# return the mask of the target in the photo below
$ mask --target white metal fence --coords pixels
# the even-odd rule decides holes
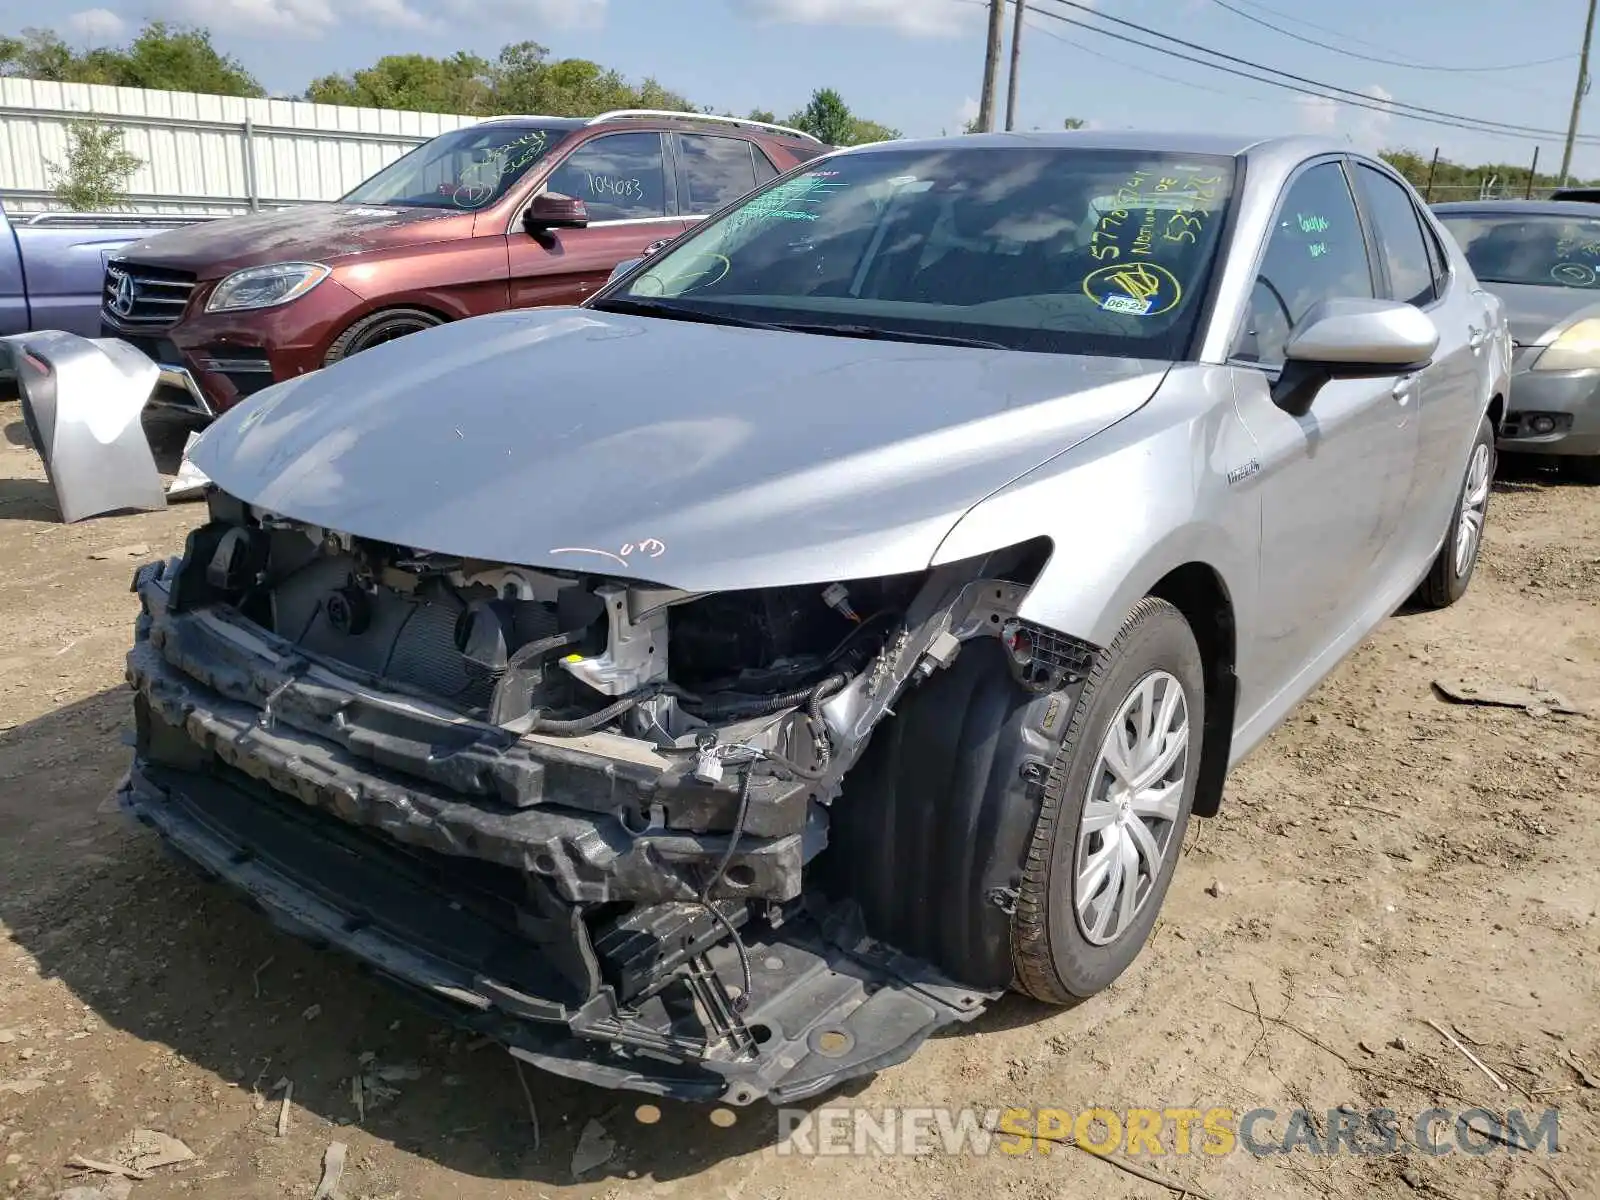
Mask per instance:
[[[19,79],[0,77],[0,198],[11,213],[56,209],[50,165],[65,163],[69,122],[89,118],[123,130],[123,146],[143,161],[127,186],[129,210],[152,212],[226,214],[336,198],[423,140],[476,121],[473,117]]]

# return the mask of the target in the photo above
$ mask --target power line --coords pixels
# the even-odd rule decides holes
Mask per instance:
[[[1140,72],[1147,77],[1221,96],[1239,99],[1258,100],[1259,96],[1223,89],[1150,70],[1147,66],[1116,57],[1098,49],[1092,49],[1080,42],[1065,36],[1037,23],[1030,10],[1027,19],[1027,26],[1039,34],[1060,43],[1082,51],[1098,59]],[[954,2],[988,9],[988,0],[950,0]]]
[[[1481,73],[1518,70],[1564,62],[1574,58],[1572,54],[1520,63],[1474,67],[1436,65],[1363,54],[1296,33],[1235,6],[1226,0],[1211,0],[1214,4],[1240,17],[1297,41],[1363,61],[1424,71],[1455,73]]]
[[[1390,49],[1390,46],[1363,39],[1347,32],[1314,22],[1304,17],[1274,7],[1259,0],[1234,0],[1248,8],[1266,13],[1292,24],[1310,28],[1342,40],[1377,50]],[[1564,61],[1575,56],[1569,55],[1564,59],[1555,61]]]
[[[1050,0],[1092,16],[1221,59],[1224,63],[1212,62],[1160,45],[1156,45],[1045,8],[1035,8],[1040,15],[1154,52],[1281,89],[1430,124],[1463,129],[1483,135],[1530,140],[1537,138],[1560,139],[1566,135],[1561,131],[1505,123],[1387,99],[1266,66],[1097,11],[1072,0]],[[1585,144],[1596,144],[1600,138],[1579,138]],[[1249,71],[1223,64],[1238,63]]]
[[[1289,13],[1256,0],[1238,0],[1250,8],[1266,12],[1276,17],[1373,49],[1386,49],[1384,45],[1366,40],[1325,25],[1320,25],[1303,17]]]
[[[1457,123],[1467,123],[1467,127],[1483,133],[1496,129],[1514,134],[1561,138],[1566,131],[1539,128],[1460,114],[1397,100],[1376,98],[1367,93],[1267,66],[1120,18],[1101,13],[1075,0],[1051,0],[1102,20],[1233,63],[1315,89],[1342,94],[1321,97],[1404,115],[1421,114]],[[1107,36],[1126,37],[1095,26],[1072,20],[1057,13],[1046,12],[1049,16],[1088,28]],[[1164,47],[1135,42],[1144,48],[1186,58]],[[1223,69],[1220,65],[1192,59],[1215,69]],[[1279,86],[1287,86],[1274,79],[1258,79]]]
[[[1064,45],[1072,47],[1101,60],[1132,70],[1139,71],[1146,77],[1222,96],[1239,99],[1256,100],[1260,97],[1208,85],[1153,71],[1141,64],[1118,58],[1101,50],[1091,48],[1076,40],[1069,38],[1037,24],[1030,18],[1028,22],[1029,28]]]

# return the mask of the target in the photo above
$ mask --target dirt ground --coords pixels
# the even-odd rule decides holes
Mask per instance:
[[[1431,683],[1454,675],[1558,689],[1577,707],[1600,714],[1600,494],[1526,471],[1497,486],[1483,564],[1468,599],[1451,611],[1391,618],[1232,779],[1221,818],[1196,824],[1152,945],[1112,990],[1069,1012],[1010,998],[895,1069],[823,1104],[1277,1109],[1395,1108],[1403,1123],[1426,1108],[1559,1109],[1560,1152],[1386,1156],[1145,1154],[1132,1161],[1173,1184],[1170,1191],[1084,1153],[812,1157],[780,1156],[771,1108],[723,1112],[664,1103],[654,1124],[636,1118],[639,1099],[528,1072],[526,1098],[511,1060],[431,1022],[343,961],[292,943],[222,892],[193,879],[107,803],[127,760],[130,725],[122,662],[136,605],[127,584],[137,559],[179,551],[197,507],[61,526],[14,402],[0,404],[0,1178],[0,1196],[47,1197],[75,1183],[70,1157],[108,1158],[138,1126],[179,1137],[197,1156],[133,1184],[133,1198],[313,1196],[329,1142],[348,1145],[343,1197],[587,1198],[704,1197],[732,1200],[1102,1196],[1160,1200],[1186,1187],[1218,1199],[1385,1196],[1600,1198],[1600,722],[1588,717],[1444,703]],[[615,1144],[609,1160],[574,1180],[574,1150],[592,1120]],[[1427,1023],[1444,1026],[1506,1082],[1503,1092]],[[277,1136],[283,1078],[294,1083],[285,1136]],[[351,1079],[368,1079],[358,1111]]]

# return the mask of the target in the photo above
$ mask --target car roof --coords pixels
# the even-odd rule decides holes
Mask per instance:
[[[584,126],[585,121],[579,118],[546,116],[534,114],[506,114],[487,117],[462,128],[473,128],[491,125],[536,125],[549,128],[576,129]]]
[[[1331,139],[1308,136],[1262,137],[1256,136],[1186,132],[1116,130],[1077,130],[1069,131],[1020,131],[879,142],[843,151],[849,153],[889,150],[1000,147],[1055,147],[1063,149],[1123,150],[1236,157],[1280,154],[1298,159],[1324,153],[1350,153],[1349,146]]]
[[[1600,205],[1589,201],[1522,200],[1518,199],[1501,200],[1486,199],[1482,200],[1445,202],[1430,206],[1437,215],[1510,216],[1568,216],[1593,218],[1600,217]]]
[[[520,115],[497,115],[484,118],[467,128],[495,125],[532,126],[573,131],[589,128],[613,129],[619,127],[642,126],[649,129],[661,128],[707,132],[720,129],[725,133],[731,129],[785,143],[799,142],[816,147],[824,144],[801,131],[775,124],[736,117],[665,110],[634,109],[617,111],[591,118],[557,117],[532,114]]]

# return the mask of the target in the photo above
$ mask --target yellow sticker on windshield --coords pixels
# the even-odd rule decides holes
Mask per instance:
[[[1083,280],[1082,291],[1103,310],[1117,314],[1144,317],[1159,315],[1175,307],[1182,298],[1182,288],[1175,276],[1167,269],[1153,262],[1127,262],[1107,265],[1090,272]]]

